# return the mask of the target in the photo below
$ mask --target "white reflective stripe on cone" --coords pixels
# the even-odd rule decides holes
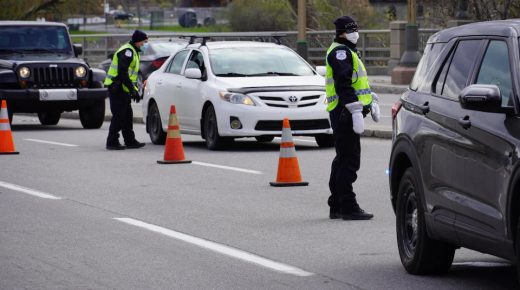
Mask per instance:
[[[0,123],[0,131],[10,131],[10,127],[9,123]]]
[[[296,155],[295,148],[291,146],[291,147],[284,148],[280,148],[280,158],[287,158],[296,157]]]
[[[6,109],[0,109],[0,120],[4,119],[8,119],[8,113]]]

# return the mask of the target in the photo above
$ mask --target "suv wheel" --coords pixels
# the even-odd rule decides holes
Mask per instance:
[[[147,118],[147,129],[149,133],[150,138],[153,144],[161,145],[166,143],[166,134],[163,130],[159,110],[156,103],[154,101],[150,107]]]
[[[79,110],[79,114],[81,123],[84,129],[96,129],[101,127],[104,121],[105,113],[105,100],[100,100],[87,107],[81,108]]]
[[[42,125],[56,125],[59,121],[61,117],[61,112],[59,111],[41,111],[43,112],[38,112],[38,116],[39,120]]]
[[[203,125],[204,124],[205,139],[206,147],[211,150],[217,150],[222,148],[232,139],[225,138],[220,136],[218,130],[216,114],[212,105],[205,110]]]
[[[321,135],[316,135],[315,138],[316,142],[319,147],[327,148],[330,147],[334,147],[334,136],[331,134],[319,134]]]
[[[401,180],[398,191],[396,217],[397,243],[401,261],[405,269],[411,274],[436,274],[446,272],[451,266],[454,256],[455,248],[449,244],[431,239],[428,236],[425,222],[423,206],[420,199],[420,191],[421,189],[418,176],[414,169],[410,166],[405,172]]]

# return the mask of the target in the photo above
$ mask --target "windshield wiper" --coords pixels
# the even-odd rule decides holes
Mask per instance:
[[[266,73],[262,73],[252,74],[248,76],[268,76],[272,75],[281,76],[298,76],[298,74],[282,72],[264,72]]]
[[[53,50],[42,48],[34,48],[32,49],[25,49],[22,51],[29,52],[44,52],[53,53],[57,53],[59,54],[60,52]]]
[[[0,53],[4,53],[5,52],[10,53],[14,53],[23,54],[23,51],[19,50],[12,49],[2,48],[0,49]]]
[[[250,76],[250,75],[238,73],[232,72],[228,72],[230,73],[216,74],[216,76],[221,77],[245,77]]]

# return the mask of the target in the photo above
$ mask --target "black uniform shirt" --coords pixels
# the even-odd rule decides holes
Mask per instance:
[[[121,51],[117,54],[118,60],[118,78],[121,82],[123,84],[132,91],[133,86],[134,87],[132,82],[129,77],[129,73],[128,70],[129,66],[133,59],[133,56],[134,52],[130,49],[128,48]],[[141,52],[140,51],[133,43],[130,43],[134,48],[137,53]]]
[[[356,45],[344,38],[336,37],[334,41],[343,45],[335,48],[328,54],[327,59],[328,64],[333,68],[333,76],[336,93],[339,98],[339,105],[343,107],[346,104],[358,101],[358,98],[355,93],[355,90],[352,86],[353,58],[352,60],[351,50],[357,53]]]

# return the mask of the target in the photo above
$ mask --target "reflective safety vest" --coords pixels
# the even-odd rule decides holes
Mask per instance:
[[[118,75],[118,53],[126,49],[131,49],[133,53],[132,56],[133,58],[128,68],[128,74],[131,81],[136,91],[138,90],[138,84],[137,84],[139,68],[139,55],[133,46],[129,42],[119,48],[114,54],[112,61],[103,84],[107,86],[112,84],[114,80]],[[130,91],[123,83],[122,85],[123,91],[129,93]]]
[[[366,70],[362,62],[356,52],[352,51],[342,44],[335,42],[334,41],[327,51],[326,60],[326,75],[325,73],[326,82],[325,89],[326,87],[327,104],[327,111],[331,111],[338,105],[339,101],[338,102],[339,97],[336,93],[333,76],[333,70],[327,60],[328,56],[332,50],[339,46],[343,46],[351,52],[353,63],[352,82],[352,86],[354,89],[359,101],[361,101],[364,106],[371,104],[372,100],[371,90],[370,88]]]

